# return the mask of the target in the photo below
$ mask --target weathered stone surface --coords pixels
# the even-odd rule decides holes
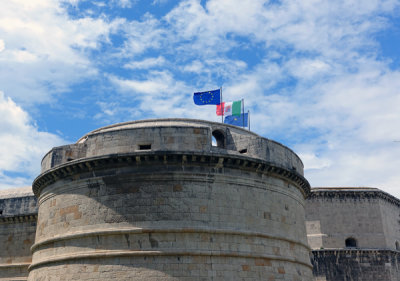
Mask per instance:
[[[399,243],[400,239],[399,222],[400,200],[376,188],[314,188],[306,202],[306,225],[309,244],[313,250],[312,255],[313,273],[317,281],[357,281],[382,280],[389,281],[400,280],[399,259]],[[353,242],[346,245],[346,240]]]
[[[26,280],[28,275],[28,267],[31,262],[31,257],[30,248],[34,242],[36,227],[37,212],[36,199],[33,195],[30,187],[20,189],[4,190],[0,192],[0,280]]]
[[[395,281],[399,280],[400,274],[399,266],[400,264],[400,256],[398,251],[379,249],[370,250],[354,249],[344,249],[340,250],[316,250],[312,251],[311,259],[313,266],[313,273],[316,279],[314,280],[339,281],[375,281],[380,280],[391,281]]]
[[[312,275],[304,222],[304,200],[309,191],[309,185],[302,175],[303,169],[301,161],[290,149],[237,127],[198,120],[168,119],[124,123],[99,129],[90,133],[75,144],[52,149],[42,161],[42,173],[34,182],[33,189],[39,200],[39,215],[29,280],[75,280],[308,280],[312,280]],[[212,146],[212,135],[217,139],[218,146]]]
[[[264,160],[297,172],[303,176],[303,165],[299,157],[288,148],[277,142],[261,137],[256,134],[237,127],[219,123],[207,122],[200,120],[176,119],[152,119],[140,121],[129,122],[113,125],[98,129],[84,136],[75,144],[54,148],[45,155],[42,162],[42,172],[61,164],[78,159],[113,154],[120,154],[145,151],[145,145],[151,145],[151,151],[167,151],[191,153],[218,153],[238,155],[242,154],[250,157]],[[220,147],[212,146],[211,139],[214,132],[220,132],[224,137],[224,149],[220,151]]]
[[[356,240],[358,248],[362,248],[389,249],[396,250],[396,242],[400,243],[400,219],[399,214],[400,200],[376,188],[314,188],[307,201],[306,208],[306,221],[308,241],[312,249],[338,249],[346,247],[345,240],[351,238]]]

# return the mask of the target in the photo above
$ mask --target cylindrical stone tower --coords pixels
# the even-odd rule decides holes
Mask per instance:
[[[287,147],[235,126],[198,120],[182,119],[155,119],[113,125],[96,130],[84,136],[75,144],[54,148],[43,158],[41,175],[33,182],[33,190],[38,199],[39,211],[35,243],[32,247],[33,259],[30,267],[29,280],[224,280],[313,280],[306,236],[304,207],[305,197],[310,191],[309,185],[303,176],[303,165],[298,156]]]

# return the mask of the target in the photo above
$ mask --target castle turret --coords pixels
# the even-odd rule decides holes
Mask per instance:
[[[30,268],[29,280],[44,280],[56,278],[87,280],[306,280],[313,280],[304,222],[305,216],[305,198],[310,191],[309,184],[303,176],[303,164],[297,155],[287,147],[238,127],[205,121],[182,119],[158,119],[117,124],[96,130],[84,136],[75,144],[54,148],[43,158],[41,173],[33,184],[33,190],[38,199],[39,210],[35,243],[32,247],[33,259]]]

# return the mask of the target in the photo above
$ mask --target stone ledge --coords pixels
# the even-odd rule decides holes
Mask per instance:
[[[38,217],[38,214],[36,213],[32,214],[28,214],[12,216],[0,216],[0,224],[9,223],[13,223],[32,222],[36,222]]]
[[[39,197],[41,190],[46,186],[51,184],[60,179],[69,177],[76,173],[86,172],[109,167],[117,167],[129,165],[142,165],[146,163],[153,164],[157,162],[164,164],[178,164],[182,165],[193,164],[211,166],[215,168],[221,168],[225,167],[239,169],[251,170],[258,173],[267,174],[271,174],[276,177],[283,178],[292,181],[298,186],[304,197],[310,196],[310,186],[308,182],[304,177],[294,170],[288,170],[288,169],[266,161],[250,157],[235,155],[218,154],[196,153],[190,153],[177,151],[173,152],[157,151],[140,152],[121,154],[113,154],[102,156],[87,158],[77,159],[48,170],[37,177],[34,181],[32,186],[34,194]]]
[[[327,253],[327,254],[336,253],[346,254],[349,253],[391,253],[396,255],[400,255],[400,251],[395,250],[386,248],[357,248],[351,249],[335,248],[331,248],[329,249],[320,249],[312,250],[312,253],[322,254]]]
[[[92,236],[101,235],[103,236],[108,235],[125,234],[129,234],[158,233],[198,233],[217,234],[230,235],[251,236],[284,241],[289,243],[293,243],[303,247],[309,251],[311,250],[308,245],[294,240],[288,239],[284,237],[273,236],[258,232],[242,231],[227,229],[216,229],[194,228],[171,228],[167,229],[165,228],[161,229],[153,228],[137,228],[134,227],[130,228],[119,228],[99,229],[95,229],[88,231],[71,233],[67,235],[53,237],[45,240],[40,241],[31,246],[31,251],[33,252],[39,247],[43,245],[49,244],[60,241]]]
[[[311,191],[309,195],[308,200],[318,199],[333,200],[331,199],[344,200],[365,200],[378,199],[382,199],[400,208],[400,200],[393,196],[385,192],[378,189],[358,189],[360,190],[354,189],[350,189],[345,190],[342,188],[335,189],[331,188],[329,189],[325,189],[321,188],[316,190],[311,189]]]
[[[29,267],[31,263],[14,263],[12,264],[0,264],[0,270],[7,268],[19,268],[24,267],[28,268]]]
[[[33,262],[28,269],[30,271],[35,268],[46,264],[53,263],[70,260],[107,258],[137,256],[137,257],[146,256],[199,256],[226,257],[241,258],[264,259],[271,259],[269,260],[288,262],[302,265],[312,269],[311,263],[302,262],[293,258],[289,258],[272,255],[262,255],[240,254],[236,252],[207,251],[185,251],[184,249],[180,250],[179,249],[175,251],[123,251],[117,250],[84,252],[72,254],[55,256],[55,257],[49,259],[45,259],[37,262]]]

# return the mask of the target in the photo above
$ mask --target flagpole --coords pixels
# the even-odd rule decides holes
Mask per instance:
[[[223,104],[222,89],[222,85],[220,88],[220,108],[222,112],[221,117],[221,121],[223,124],[224,112]]]
[[[244,100],[242,97],[242,127],[244,128],[245,127],[244,124]]]
[[[248,129],[250,132],[250,112],[248,109]]]

